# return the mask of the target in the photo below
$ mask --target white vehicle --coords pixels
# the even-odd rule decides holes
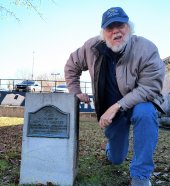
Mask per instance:
[[[15,90],[18,91],[33,92],[41,92],[41,88],[40,84],[33,80],[26,80],[22,82],[15,85]]]
[[[58,85],[56,87],[52,87],[51,92],[58,93],[68,93],[69,92],[67,86],[68,85],[62,84]]]

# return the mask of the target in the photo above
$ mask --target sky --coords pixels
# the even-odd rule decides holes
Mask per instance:
[[[32,9],[21,6],[15,6],[10,3],[13,0],[0,0],[0,6],[5,6],[14,13],[20,19],[20,23],[13,17],[8,15],[6,16],[2,11],[0,15],[0,79],[8,79],[23,78],[24,75],[33,74],[35,78],[38,76],[45,74],[52,78],[54,78],[53,74],[59,73],[61,77],[64,77],[64,66],[71,52],[82,46],[87,39],[100,34],[102,14],[109,8],[118,6],[123,8],[128,15],[131,21],[134,23],[135,35],[140,35],[150,40],[155,43],[159,50],[160,55],[162,59],[170,56],[170,23],[169,25],[170,15],[169,11],[170,5],[170,0],[143,0],[139,1],[135,0],[60,0],[41,0],[41,3],[37,0],[35,4],[37,5],[39,12],[43,14],[43,19]],[[82,74],[81,81],[91,81],[87,72]]]

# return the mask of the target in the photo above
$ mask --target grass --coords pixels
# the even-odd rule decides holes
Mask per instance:
[[[99,129],[97,122],[80,122],[79,141],[79,157],[78,172],[77,177],[75,181],[75,186],[127,186],[129,182],[129,166],[130,160],[132,156],[132,146],[130,145],[130,149],[127,160],[123,164],[119,166],[115,166],[110,164],[107,160],[105,154],[105,152],[100,145],[107,142],[103,134],[103,130]],[[21,156],[21,146],[22,136],[23,118],[0,118],[0,179],[0,186],[17,186],[19,181],[19,172]],[[159,141],[156,152],[154,158],[156,164],[154,172],[152,176],[152,182],[153,186],[169,186],[170,178],[170,135],[169,131],[160,130]],[[130,137],[130,144],[132,143],[132,134]],[[51,185],[51,182],[46,185]],[[42,184],[38,184],[41,186]]]
[[[94,156],[89,156],[86,158],[81,158],[79,164],[80,164],[79,171],[76,182],[76,185],[94,185],[98,186],[109,185],[107,186],[116,185],[114,186],[123,185],[128,185],[129,180],[128,176],[129,177],[127,172],[128,168],[127,162],[124,164],[120,166],[115,166],[108,164],[106,160],[98,159]],[[120,175],[121,177],[121,179],[117,179]]]
[[[6,170],[7,168],[8,170],[9,165],[7,161],[5,160],[0,160],[0,172],[1,170],[0,174],[2,174],[2,172]]]

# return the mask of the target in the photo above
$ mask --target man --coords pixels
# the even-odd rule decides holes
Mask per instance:
[[[130,124],[133,124],[134,150],[133,158],[130,165],[130,175],[132,179],[131,184],[133,186],[151,186],[150,176],[154,168],[153,155],[156,145],[158,137],[157,109],[163,112],[161,105],[164,101],[160,94],[162,87],[165,73],[164,64],[160,58],[157,47],[150,41],[142,37],[132,35],[133,28],[128,16],[121,7],[115,7],[109,9],[103,14],[101,28],[101,35],[90,39],[80,48],[71,54],[65,66],[65,78],[70,92],[75,93],[81,102],[89,103],[89,99],[88,95],[81,92],[80,85],[80,76],[83,71],[89,70],[91,77],[95,108],[100,127],[104,128],[105,134],[108,140],[106,147],[106,154],[108,159],[114,164],[121,164],[125,159],[128,153],[129,137],[129,132]]]

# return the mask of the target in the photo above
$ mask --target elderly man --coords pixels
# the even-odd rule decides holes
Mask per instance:
[[[150,41],[142,37],[133,35],[133,26],[124,10],[119,7],[114,7],[109,9],[103,14],[101,28],[102,28],[100,36],[97,36],[86,41],[83,46],[71,54],[65,66],[65,77],[69,91],[76,94],[80,101],[87,103],[89,102],[89,98],[87,94],[82,93],[80,87],[80,78],[82,71],[89,70],[91,77],[94,98],[95,108],[100,127],[104,128],[105,135],[108,140],[106,147],[106,153],[108,160],[115,164],[121,164],[125,159],[128,152],[130,123],[133,125],[133,136],[134,140],[133,149],[134,147],[133,158],[130,165],[131,186],[151,186],[150,176],[154,168],[153,155],[158,139],[158,133],[157,110],[164,112],[163,111],[161,105],[164,101],[161,94],[165,72],[164,64],[160,58],[157,47]]]

